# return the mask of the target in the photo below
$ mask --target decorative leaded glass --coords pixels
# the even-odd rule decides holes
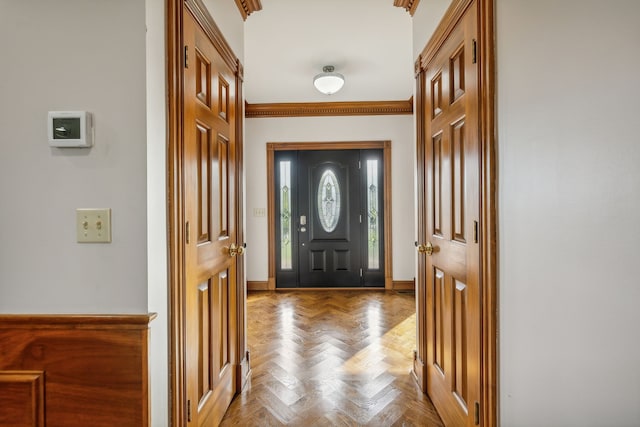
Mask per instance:
[[[332,170],[326,169],[322,175],[319,182],[317,194],[317,203],[318,215],[320,219],[321,225],[325,231],[329,233],[335,230],[338,223],[340,212],[341,197],[339,184],[336,176]]]
[[[368,269],[380,269],[379,226],[379,221],[378,214],[379,210],[378,203],[378,160],[367,160],[367,202],[368,224],[367,230],[368,252]]]
[[[291,239],[292,235],[291,212],[291,161],[280,161],[280,182],[279,184],[280,192],[280,257],[282,270],[292,270],[292,243]]]

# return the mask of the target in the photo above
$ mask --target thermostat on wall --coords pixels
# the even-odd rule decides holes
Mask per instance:
[[[53,147],[91,147],[93,144],[93,126],[91,113],[84,111],[50,111],[48,114],[48,137],[49,145]]]

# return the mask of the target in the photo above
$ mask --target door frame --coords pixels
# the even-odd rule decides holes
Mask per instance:
[[[478,106],[479,111],[480,173],[480,215],[481,227],[479,239],[480,250],[481,310],[480,371],[481,379],[480,426],[498,426],[498,349],[497,345],[498,303],[497,264],[498,260],[497,243],[497,165],[495,51],[495,9],[494,0],[454,0],[415,63],[416,87],[417,159],[421,158],[420,146],[424,151],[425,143],[425,124],[423,118],[426,109],[424,71],[441,47],[456,24],[470,5],[475,1],[478,6],[478,32],[477,49],[479,97]],[[426,328],[422,327],[423,334],[418,334],[417,345],[422,346],[426,341]],[[418,192],[424,191],[420,183],[424,181],[424,176],[418,176]],[[424,316],[417,320],[426,326],[427,314],[423,307]],[[418,204],[418,215],[423,215]],[[421,386],[425,386],[418,377]]]
[[[393,289],[391,239],[392,235],[391,222],[391,140],[383,141],[362,141],[340,142],[285,142],[277,143],[273,142],[267,143],[267,192],[268,250],[268,275],[267,290],[276,290],[275,212],[275,194],[274,187],[275,183],[274,164],[276,151],[338,150],[351,150],[383,149],[384,176],[383,202],[384,216],[384,243],[385,289],[389,290]],[[379,288],[353,288],[357,289],[381,289]],[[317,290],[322,288],[313,288]]]
[[[183,170],[184,153],[183,148],[183,113],[184,109],[183,94],[184,65],[185,61],[183,34],[183,6],[187,7],[235,75],[236,85],[236,165],[234,178],[236,182],[236,235],[232,236],[236,242],[244,242],[243,219],[244,215],[243,192],[243,135],[244,105],[242,88],[243,80],[243,67],[201,0],[166,0],[167,104],[167,178],[168,306],[169,394],[169,407],[171,425],[177,427],[186,425],[186,412],[185,317],[185,298],[183,286],[186,272],[185,251],[185,198]],[[239,393],[251,375],[246,337],[246,284],[244,270],[244,257],[237,256],[236,295],[230,295],[231,302],[235,300],[235,307],[231,307],[237,326],[236,334],[233,338],[236,344],[232,350],[232,361],[237,380],[236,387]]]

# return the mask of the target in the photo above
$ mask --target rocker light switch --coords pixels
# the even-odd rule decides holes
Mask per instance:
[[[107,208],[99,209],[76,209],[77,243],[111,243],[111,209]]]

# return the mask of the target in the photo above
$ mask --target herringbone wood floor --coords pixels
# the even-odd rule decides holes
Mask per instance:
[[[379,291],[324,291],[256,292],[248,295],[248,342],[253,373],[251,382],[232,403],[221,426],[435,426],[443,426],[429,399],[420,392],[410,374],[415,338],[415,303],[413,295]]]

